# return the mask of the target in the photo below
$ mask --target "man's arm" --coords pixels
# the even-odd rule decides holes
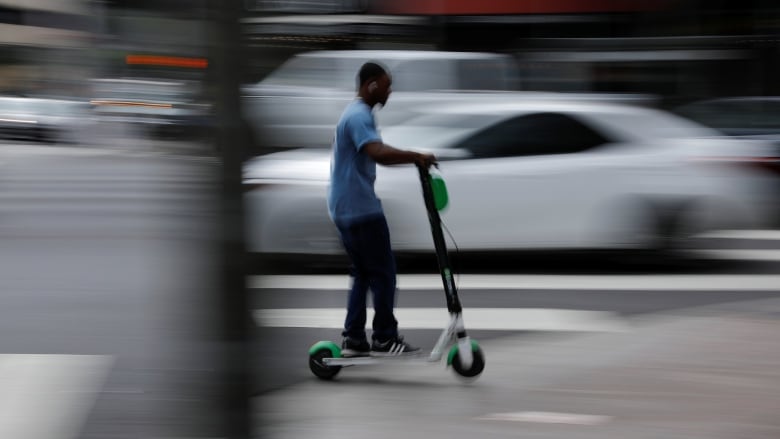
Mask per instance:
[[[382,165],[392,165],[413,163],[427,167],[437,163],[433,154],[425,154],[412,151],[401,150],[380,142],[371,142],[363,146],[362,151],[367,154],[378,163]]]

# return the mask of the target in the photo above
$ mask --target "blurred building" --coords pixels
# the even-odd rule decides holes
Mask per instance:
[[[90,45],[94,24],[88,2],[83,0],[0,0],[0,75],[0,94],[16,95],[70,96],[83,94],[83,78],[89,75],[91,54],[85,49]]]
[[[245,21],[249,47],[259,56],[252,56],[255,79],[264,75],[280,60],[298,51],[337,48],[399,47],[452,50],[484,50],[510,53],[516,57],[520,68],[519,82],[524,89],[535,90],[651,93],[662,97],[665,104],[675,105],[683,101],[722,95],[780,95],[775,79],[780,74],[779,55],[780,5],[773,1],[757,0],[739,2],[690,0],[550,0],[546,1],[470,0],[335,0],[319,2],[254,0],[247,3],[248,17]]]
[[[520,87],[527,90],[578,91],[649,93],[662,96],[668,106],[707,97],[745,95],[780,95],[776,79],[780,73],[780,3],[768,0],[747,0],[742,2],[691,0],[517,0],[324,0],[315,2],[298,0],[247,0],[244,23],[248,51],[245,81],[254,83],[294,53],[308,50],[364,48],[407,48],[501,52],[513,55],[518,61]],[[0,0],[0,94],[84,95],[84,77],[156,77],[201,81],[207,69],[184,67],[187,60],[205,58],[208,50],[210,13],[207,0]],[[128,55],[159,56],[185,63],[127,63]]]
[[[210,18],[205,0],[186,1],[182,0],[107,0],[99,2],[101,21],[97,39],[97,45],[101,52],[101,77],[149,77],[195,79],[200,79],[204,73],[203,64],[186,60],[202,60],[207,56],[210,32],[209,27]],[[137,61],[144,60],[147,62],[128,62],[128,55]]]
[[[206,56],[209,31],[207,25],[209,18],[204,1],[159,0],[155,1],[93,0],[0,0],[0,94],[50,94],[89,95],[87,78],[102,77],[183,77],[189,79],[201,79],[203,72],[184,62],[176,63],[175,60],[200,59]],[[168,57],[168,62],[127,62],[129,55]],[[134,58],[152,60],[156,58]]]

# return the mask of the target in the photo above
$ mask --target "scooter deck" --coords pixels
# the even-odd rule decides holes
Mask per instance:
[[[421,353],[417,355],[376,356],[361,356],[349,357],[327,358],[322,359],[323,363],[328,366],[347,366],[368,365],[392,362],[410,362],[433,363],[440,361],[441,358],[433,358],[429,355]]]

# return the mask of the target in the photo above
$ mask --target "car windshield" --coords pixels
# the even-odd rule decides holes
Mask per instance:
[[[401,125],[393,126],[382,130],[383,140],[389,144],[405,148],[419,148],[429,150],[447,148],[458,140],[498,120],[498,116],[485,115],[437,114],[419,117],[406,122]]]
[[[274,85],[302,87],[312,87],[333,88],[351,90],[355,90],[355,75],[359,68],[361,60],[356,58],[348,70],[342,65],[344,60],[325,57],[293,57],[269,75],[263,82]]]

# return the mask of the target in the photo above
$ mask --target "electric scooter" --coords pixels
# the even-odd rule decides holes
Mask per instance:
[[[390,362],[424,362],[430,364],[439,364],[449,346],[446,358],[447,366],[451,366],[457,375],[467,378],[477,378],[482,372],[485,365],[484,355],[478,343],[467,335],[462,315],[462,308],[454,281],[441,223],[439,212],[449,203],[445,182],[440,176],[431,174],[427,167],[417,165],[422,188],[423,196],[428,215],[450,318],[449,325],[445,327],[429,355],[376,357],[368,356],[342,357],[339,345],[331,341],[319,341],[309,348],[309,367],[313,374],[323,380],[333,379],[343,367],[369,365]]]

